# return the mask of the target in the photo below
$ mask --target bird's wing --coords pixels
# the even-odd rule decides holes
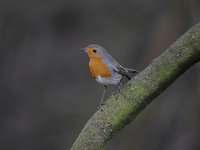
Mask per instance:
[[[115,71],[123,76],[124,76],[128,79],[130,80],[131,78],[128,73],[128,72],[124,67],[120,66],[116,66],[114,69]]]
[[[140,72],[138,71],[133,69],[125,68],[120,65],[118,66],[116,66],[114,70],[118,73],[121,74],[121,75],[126,77],[126,78],[130,80],[131,78],[129,74],[130,73],[136,74],[134,73],[138,74]]]
[[[111,67],[112,69],[113,67],[114,71],[118,73],[124,77],[124,76],[128,79],[130,80],[131,78],[129,74],[129,72],[134,73],[138,73],[138,71],[131,69],[129,69],[125,68],[118,63],[114,58],[105,51],[106,52],[103,52],[107,54],[103,56],[107,56],[103,58],[106,58],[104,59],[106,64],[109,64]]]

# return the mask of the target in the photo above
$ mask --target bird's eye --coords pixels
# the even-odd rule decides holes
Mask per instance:
[[[96,53],[98,51],[94,49],[93,48],[93,52]]]

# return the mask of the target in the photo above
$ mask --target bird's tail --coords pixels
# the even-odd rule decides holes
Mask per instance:
[[[139,73],[139,71],[133,69],[127,68],[125,68],[126,72],[125,74],[126,78],[130,80],[131,78],[130,74],[128,73],[137,74]]]
[[[127,68],[125,68],[127,72],[129,72],[134,74],[138,74],[140,72],[138,71],[133,69]]]

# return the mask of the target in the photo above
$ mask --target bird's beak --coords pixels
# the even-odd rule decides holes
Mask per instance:
[[[81,51],[86,52],[86,48],[81,48]]]

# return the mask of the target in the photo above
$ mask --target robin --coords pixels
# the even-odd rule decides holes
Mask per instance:
[[[137,70],[125,68],[118,63],[102,46],[95,44],[91,44],[86,47],[81,49],[83,51],[87,53],[89,57],[89,70],[93,78],[99,83],[104,85],[104,91],[100,102],[100,106],[97,108],[101,108],[101,107],[103,103],[105,94],[107,90],[107,86],[110,85],[118,85],[118,90],[120,93],[121,87],[121,82],[123,78],[124,77],[125,77],[130,80],[131,78],[129,74],[130,73],[138,73],[138,71]]]

